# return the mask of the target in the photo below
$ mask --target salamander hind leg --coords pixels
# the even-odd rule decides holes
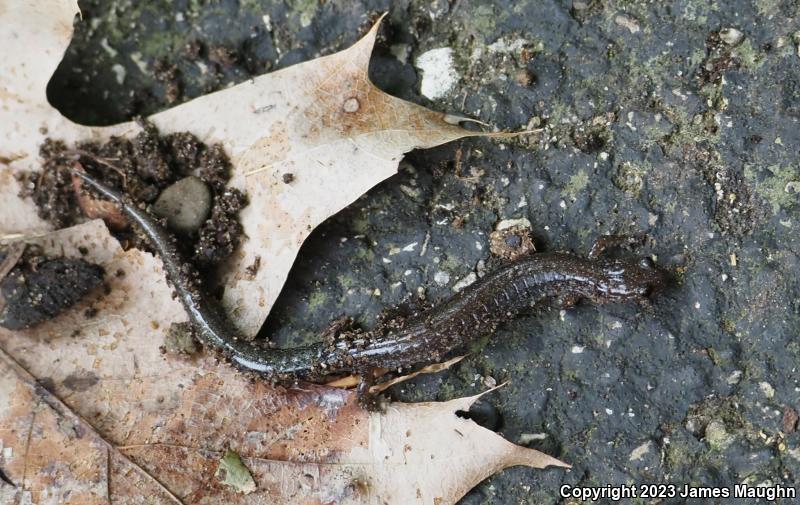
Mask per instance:
[[[375,382],[374,369],[371,368],[360,372],[360,381],[356,389],[358,398],[359,405],[366,410],[373,412],[384,412],[384,405],[380,393],[374,393],[370,391]]]

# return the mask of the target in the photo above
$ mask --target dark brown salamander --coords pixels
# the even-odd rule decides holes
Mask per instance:
[[[122,195],[100,183],[77,167],[74,172],[101,194],[119,204],[126,215],[140,226],[160,256],[168,275],[201,341],[220,349],[238,366],[276,380],[298,379],[315,380],[334,374],[357,371],[362,377],[361,393],[366,393],[373,379],[373,370],[377,368],[396,370],[435,362],[451,351],[495,329],[499,324],[540,303],[548,303],[556,307],[568,307],[583,299],[599,304],[643,299],[665,283],[665,274],[656,268],[647,257],[636,261],[612,259],[601,256],[604,250],[629,238],[601,236],[587,259],[568,253],[540,253],[518,259],[489,274],[435,307],[365,332],[346,330],[328,341],[297,348],[273,349],[251,344],[238,335],[217,304],[211,303],[191,279],[196,278],[190,266],[182,260],[169,233],[144,211],[128,203]]]

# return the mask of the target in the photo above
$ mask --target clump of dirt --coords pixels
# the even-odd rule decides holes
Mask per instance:
[[[238,190],[231,188],[226,188],[215,197],[210,217],[201,228],[194,249],[194,260],[199,266],[220,264],[233,253],[240,240],[243,228],[238,220],[238,213],[246,204],[246,197]]]
[[[164,60],[158,60],[155,65],[154,69],[154,73],[157,80],[164,85],[164,96],[168,104],[173,104],[180,101],[183,97],[183,85],[180,76],[180,72],[176,64],[171,64]]]
[[[24,173],[19,176],[23,187],[21,196],[31,197],[37,205],[39,215],[57,228],[70,226],[87,217],[102,217],[125,248],[133,247],[148,250],[147,241],[124,223],[124,217],[101,197],[84,186],[69,171],[76,163],[98,181],[127,195],[137,205],[145,207],[155,202],[163,190],[179,180],[191,174],[195,175],[208,185],[212,193],[212,205],[208,218],[199,229],[180,241],[182,252],[202,271],[211,269],[223,262],[234,252],[242,237],[243,230],[237,215],[247,202],[245,195],[237,189],[226,187],[231,171],[230,162],[221,144],[206,145],[189,132],[179,132],[161,136],[153,124],[138,120],[142,130],[132,139],[113,137],[103,144],[88,142],[69,149],[62,141],[47,139],[39,149],[43,162],[42,171]]]
[[[724,42],[720,35],[720,32],[713,32],[706,38],[706,44],[707,54],[699,69],[696,77],[700,86],[719,81],[724,73],[735,64],[732,54],[733,46]]]
[[[613,139],[612,133],[609,127],[616,119],[615,113],[608,113],[594,118],[585,125],[576,126],[570,133],[576,147],[586,154],[596,154],[603,150]]]
[[[45,257],[38,248],[29,246],[16,264],[0,281],[0,326],[13,330],[25,329],[53,318],[79,301],[92,290],[102,283],[104,272],[102,267],[79,259]],[[6,252],[0,251],[0,264],[7,257]]]
[[[750,235],[767,217],[765,206],[757,201],[743,176],[739,171],[723,162],[718,152],[706,148],[701,144],[684,145],[684,160],[697,168],[703,176],[708,184],[714,187],[713,210],[713,219],[723,233],[738,236]]]
[[[175,355],[179,354],[190,355],[196,354],[199,350],[198,344],[192,327],[187,321],[182,323],[173,323],[168,329],[164,339],[164,343],[160,348],[163,353],[168,354]]]
[[[512,261],[529,253],[536,250],[532,238],[530,224],[527,220],[508,220],[500,222],[490,236],[490,251],[497,257]]]

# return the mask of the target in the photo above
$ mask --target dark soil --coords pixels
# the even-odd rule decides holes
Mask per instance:
[[[178,243],[184,248],[185,257],[190,258],[200,270],[209,270],[222,262],[232,254],[242,237],[242,227],[238,220],[238,213],[246,203],[246,197],[239,190],[225,187],[230,175],[230,162],[221,145],[207,146],[190,133],[180,132],[162,136],[152,124],[140,120],[141,131],[132,139],[113,137],[105,144],[85,143],[69,149],[62,141],[49,139],[41,146],[40,153],[43,160],[42,171],[23,174],[23,196],[30,196],[36,203],[41,217],[58,228],[69,226],[86,217],[103,217],[125,247],[135,247],[147,249],[146,242],[129,227],[117,209],[102,207],[101,197],[82,187],[77,191],[69,170],[76,162],[99,181],[126,194],[134,203],[145,206],[156,201],[162,190],[179,179],[193,173],[208,185],[212,192],[213,200],[210,216],[195,234]],[[86,211],[89,206],[97,212]]]
[[[76,303],[102,283],[104,272],[102,267],[80,259],[57,258],[43,256],[36,248],[29,246],[18,262],[0,282],[0,307],[0,326],[13,330],[25,329],[53,318]],[[0,264],[6,257],[6,252],[0,250]]]

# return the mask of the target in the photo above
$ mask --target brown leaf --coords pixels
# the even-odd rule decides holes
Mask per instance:
[[[118,489],[130,489],[127,479],[136,479],[168,496],[167,490],[184,503],[334,503],[363,503],[368,495],[392,503],[453,503],[476,483],[506,466],[522,464],[535,467],[566,465],[541,453],[513,445],[496,434],[454,414],[468,409],[477,396],[440,403],[390,404],[384,414],[371,414],[359,408],[352,391],[312,385],[292,390],[251,379],[208,354],[198,358],[164,355],[157,350],[165,328],[185,316],[177,301],[172,300],[159,260],[137,250],[123,251],[99,219],[34,240],[48,253],[79,257],[81,245],[90,251],[84,258],[101,264],[109,272],[126,271],[124,276],[109,276],[110,294],[83,303],[99,310],[93,319],[85,319],[83,305],[33,329],[15,332],[0,329],[0,403],[11,406],[0,413],[0,434],[9,457],[0,459],[3,472],[15,483],[23,483],[35,503],[64,503],[54,498],[67,489],[78,488],[118,504],[134,502]],[[256,481],[257,491],[245,496],[225,488],[214,476],[220,459],[229,448],[239,454]],[[20,492],[4,486],[0,493]]]
[[[261,327],[287,276],[301,244],[313,228],[396,171],[403,154],[415,148],[432,147],[461,137],[479,135],[453,124],[452,116],[429,110],[384,93],[368,80],[368,67],[378,24],[358,42],[346,50],[310,62],[302,63],[196,99],[149,117],[162,133],[190,131],[205,143],[223,143],[234,164],[231,185],[247,191],[251,202],[240,215],[247,239],[223,275],[226,287],[222,301],[244,333],[251,336]],[[6,70],[0,76],[0,127],[7,135],[0,135],[0,163],[0,201],[10,203],[0,216],[0,235],[49,228],[36,214],[33,202],[18,198],[19,187],[12,174],[38,168],[38,147],[48,135],[72,143],[83,140],[103,140],[112,135],[131,136],[139,130],[133,122],[102,128],[81,126],[67,120],[47,103],[44,89],[71,37],[71,21],[77,9],[73,3],[57,0],[35,2],[4,2],[0,10],[0,25],[14,28],[0,33],[0,51]],[[259,256],[269,261],[253,275],[248,275],[246,269]],[[286,174],[292,175],[290,184],[283,181]]]
[[[406,381],[423,374],[434,374],[448,369],[455,364],[462,360],[467,356],[463,355],[454,357],[444,362],[431,364],[411,373],[405,375],[394,377],[389,380],[374,385],[370,387],[370,392],[375,393],[379,393],[386,390],[396,384]],[[359,375],[350,375],[345,377],[341,377],[326,383],[327,386],[341,388],[352,388],[357,386],[361,379]],[[386,374],[388,371],[384,369],[373,370],[374,377],[380,377]]]
[[[81,179],[74,174],[71,176],[72,184],[76,199],[84,215],[91,219],[103,219],[106,224],[112,229],[117,230],[125,229],[129,224],[121,211],[114,203],[107,201],[95,199],[83,190]]]

